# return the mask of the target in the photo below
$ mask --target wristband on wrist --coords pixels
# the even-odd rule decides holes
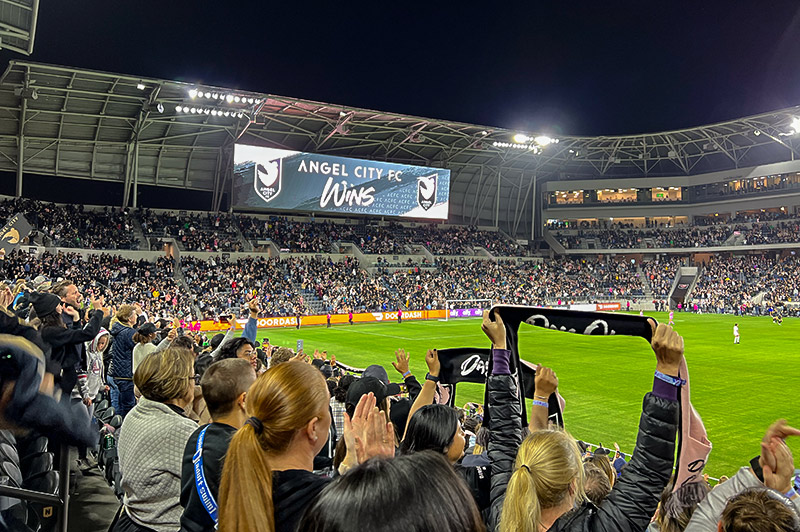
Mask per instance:
[[[425,378],[435,383],[437,383],[439,382],[439,378],[438,376],[434,376],[430,373],[427,373]]]
[[[402,374],[402,375],[404,379],[411,375],[411,371],[409,370]]]
[[[685,380],[678,377],[673,377],[656,370],[655,373],[655,378],[656,378],[674,386],[682,386],[686,384]]]
[[[791,487],[788,492],[784,493],[784,496],[789,499],[791,499],[796,496],[798,495],[798,494],[794,487]]]
[[[548,403],[543,401],[537,400],[533,400],[532,402],[533,406],[541,406],[546,408],[550,408],[549,407]]]

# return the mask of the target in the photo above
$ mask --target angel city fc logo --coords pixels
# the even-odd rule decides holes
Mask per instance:
[[[437,192],[437,174],[433,174],[431,175],[418,177],[418,204],[426,211],[435,205]]]
[[[16,244],[20,242],[20,234],[18,230],[14,228],[10,228],[6,233],[2,235],[1,240],[9,243],[10,244]]]
[[[282,170],[282,159],[276,159],[263,163],[257,163],[255,167],[255,172],[254,187],[256,192],[265,202],[269,202],[276,197],[281,192]]]

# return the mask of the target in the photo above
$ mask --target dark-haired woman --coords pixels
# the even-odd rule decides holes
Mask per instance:
[[[67,328],[62,317],[62,312],[70,313],[76,323],[79,323],[79,316],[76,310],[67,305],[62,305],[60,298],[54,294],[46,293],[38,293],[32,296],[34,309],[41,322],[40,330],[43,342],[51,348],[51,361],[60,366],[61,384],[62,390],[66,393],[70,393],[78,382],[79,374],[85,374],[86,369],[82,360],[80,349],[83,343],[93,340],[99,332],[104,315],[101,300],[93,301],[92,306],[95,310],[91,313],[89,323],[83,328]],[[91,400],[88,395],[82,398],[87,405],[91,404]]]
[[[440,453],[428,451],[390,459],[372,459],[354,469],[326,488],[307,510],[298,529],[310,532],[342,532],[356,530],[375,532],[394,532],[398,530],[405,532],[483,532],[485,528],[477,508],[467,487]]]

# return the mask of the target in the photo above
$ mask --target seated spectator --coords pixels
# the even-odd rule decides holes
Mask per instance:
[[[381,459],[370,460],[349,472],[324,490],[307,509],[298,529],[311,532],[340,532],[354,530],[377,532],[393,532],[399,530],[406,532],[484,532],[485,528],[477,508],[465,484],[455,473],[441,454],[428,451],[400,457],[391,460]]]
[[[223,461],[233,434],[243,427],[247,417],[245,403],[247,391],[255,380],[255,373],[248,361],[235,358],[213,363],[203,374],[200,385],[212,422],[198,429],[190,436],[184,451],[181,480],[181,505],[184,509],[180,519],[182,532],[212,532],[216,529],[218,508],[217,504]],[[204,504],[200,486],[205,486],[207,498]],[[203,461],[195,465],[196,456]]]
[[[188,440],[198,426],[184,414],[194,397],[194,381],[193,356],[185,350],[171,348],[150,355],[141,362],[134,376],[135,385],[142,394],[142,398],[125,418],[120,431],[118,449],[124,494],[122,511],[113,532],[173,532],[179,529],[182,510],[179,501],[183,454]]]

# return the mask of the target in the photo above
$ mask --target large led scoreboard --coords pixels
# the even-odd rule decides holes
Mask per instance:
[[[446,220],[448,216],[450,171],[445,169],[357,159],[238,144],[234,148],[233,208],[250,210],[254,209],[342,214],[353,214]]]

